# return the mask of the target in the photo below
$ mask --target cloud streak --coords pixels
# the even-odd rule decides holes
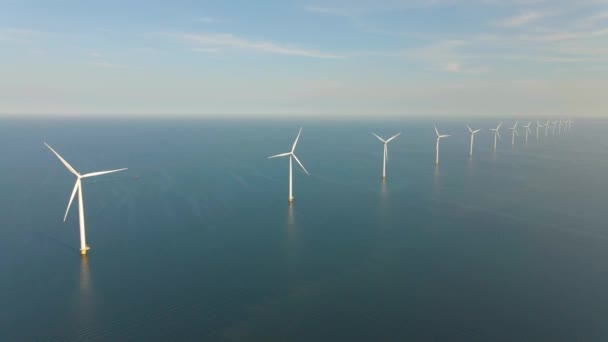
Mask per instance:
[[[495,23],[496,27],[497,26],[512,28],[521,27],[532,23],[541,19],[542,18],[547,16],[547,14],[533,11],[528,11],[515,16],[509,17],[501,20]]]
[[[192,34],[188,33],[180,36],[181,39],[207,47],[223,47],[262,52],[266,53],[324,59],[337,59],[344,58],[344,56],[331,53],[327,53],[311,49],[306,49],[294,46],[283,45],[268,41],[260,41],[247,39],[228,33],[208,33]]]

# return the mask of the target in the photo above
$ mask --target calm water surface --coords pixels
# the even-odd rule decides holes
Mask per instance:
[[[27,120],[1,119],[0,132],[0,341],[50,340],[288,340],[313,341],[326,340],[573,341],[608,340],[608,178],[608,121],[577,120],[569,134],[529,139],[526,146],[521,136],[512,149],[507,131],[494,154],[487,129],[497,124],[493,121],[470,122],[485,129],[476,136],[475,156],[469,160],[466,120],[437,122],[441,133],[454,135],[441,141],[439,168],[434,167],[434,132],[430,121],[359,122],[167,120],[163,121]],[[80,258],[77,207],[73,207],[65,224],[62,219],[75,179],[42,143],[46,141],[82,173],[129,166],[129,171],[85,180],[83,186],[89,256]],[[294,206],[287,205],[288,159],[266,159],[269,155],[289,151],[300,124],[305,127],[296,152],[312,176],[294,168]],[[401,130],[404,134],[389,144],[388,180],[381,182],[382,144],[370,134],[370,130],[387,137]]]

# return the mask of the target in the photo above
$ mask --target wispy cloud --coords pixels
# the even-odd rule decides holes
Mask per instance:
[[[183,34],[179,38],[208,47],[225,47],[263,52],[268,53],[316,58],[327,59],[333,59],[344,58],[344,56],[335,54],[322,52],[317,50],[300,48],[300,47],[284,45],[266,41],[260,41],[247,39],[228,33],[202,33],[200,34]]]
[[[47,34],[46,32],[30,29],[18,28],[14,28],[8,27],[10,28],[0,28],[0,41],[5,41],[20,42],[29,41]]]
[[[123,68],[124,66],[112,63],[105,61],[89,61],[88,64],[95,67],[102,68],[114,69]]]
[[[593,15],[583,19],[580,24],[580,26],[587,27],[589,27],[595,25],[600,22],[608,20],[608,11],[604,12]]]
[[[205,17],[199,17],[194,19],[195,23],[196,22],[207,24],[221,23],[225,21],[226,20],[218,18],[212,17],[207,16]]]
[[[345,17],[354,17],[361,10],[357,10],[351,7],[350,8],[346,7],[336,7],[317,5],[310,5],[304,7],[305,11],[316,13],[330,15]]]
[[[190,50],[194,51],[192,52],[205,53],[219,53],[221,50],[217,48],[194,48]]]
[[[512,28],[515,27],[519,27],[527,25],[540,19],[547,16],[547,13],[543,13],[534,11],[528,11],[515,16],[509,17],[495,22],[496,26],[508,27]]]

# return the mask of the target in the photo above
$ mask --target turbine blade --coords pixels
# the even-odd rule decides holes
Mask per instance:
[[[293,153],[294,152],[300,136],[302,129],[301,127],[296,138],[292,147],[291,153],[292,152]]]
[[[77,176],[78,176],[78,172],[65,160],[49,145],[45,142],[44,143],[58,158],[70,172]]]
[[[280,157],[288,156],[292,154],[291,152],[286,152],[288,153],[283,153],[275,155],[268,157],[268,159]]]
[[[473,130],[468,126],[470,125],[466,125],[467,129],[468,127],[469,132],[473,134],[474,133]]]
[[[439,137],[440,134],[439,134],[437,129],[435,125],[434,124],[434,128],[437,136]]]
[[[500,122],[496,129],[499,130],[502,124],[502,122]]]
[[[501,140],[502,140],[499,130],[497,130],[495,131],[500,141]]]
[[[376,134],[372,132],[373,135],[378,138],[381,142],[385,143],[387,142]]]
[[[452,136],[450,135],[440,135],[439,138],[442,138]]]
[[[76,182],[67,207],[64,217],[64,222],[66,221],[67,215],[77,191],[79,186],[80,186],[80,181],[79,178]]]
[[[480,129],[478,129],[472,132],[474,134],[482,130]]]
[[[303,165],[296,156],[294,153],[293,156],[296,161],[305,172],[309,175],[310,175],[309,173]]]
[[[387,143],[391,141],[397,137],[402,133],[400,131],[399,133],[393,136],[386,141]]]
[[[81,178],[85,178],[97,176],[106,174],[118,172],[123,171],[128,169],[126,168],[123,168],[119,169],[106,171],[96,172],[86,174],[81,176]]]

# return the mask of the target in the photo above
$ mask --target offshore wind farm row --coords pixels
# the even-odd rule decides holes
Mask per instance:
[[[45,142],[44,144],[76,178],[75,184],[67,205],[63,220],[65,222],[77,192],[78,194],[78,208],[80,235],[80,253],[85,256],[90,248],[86,241],[85,220],[83,195],[82,184],[83,179],[127,170],[127,168],[122,168],[105,171],[94,172],[81,174],[71,165],[56,151],[51,146]],[[544,137],[559,135],[569,132],[572,127],[573,120],[556,120],[544,122],[536,121],[536,140],[540,140],[544,129]],[[295,153],[296,148],[302,133],[302,128],[300,128],[292,146],[290,151],[270,156],[269,159],[289,157],[289,188],[288,201],[290,205],[293,203],[293,159],[308,176],[310,174],[303,164],[298,158]],[[383,182],[387,176],[388,148],[388,144],[400,136],[401,132],[395,134],[386,140],[376,133],[370,133],[379,140],[383,145],[382,176]],[[440,134],[438,128],[434,125],[436,137],[435,166],[439,166],[439,148],[441,139],[450,137],[450,134]],[[469,158],[473,158],[475,135],[481,131],[481,128],[474,129],[467,125],[466,126],[470,135],[469,152]],[[502,121],[494,128],[487,129],[493,133],[493,151],[496,152],[497,141],[502,139],[500,133]],[[513,126],[508,128],[511,132],[512,137],[510,145],[515,146],[516,138],[520,136],[518,129],[519,121],[516,121]],[[533,121],[529,121],[527,125],[520,126],[524,129],[525,139],[525,143],[528,143],[529,136],[534,135],[531,126]]]

